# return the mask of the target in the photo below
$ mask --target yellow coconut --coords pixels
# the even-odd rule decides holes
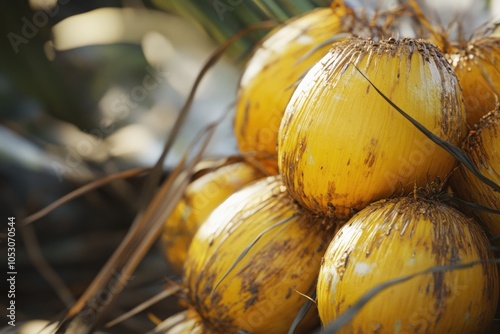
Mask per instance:
[[[424,186],[428,180],[437,177],[444,179],[456,164],[455,159],[425,136],[387,102],[381,96],[361,73],[365,75],[387,97],[417,121],[439,137],[455,145],[461,142],[466,133],[463,99],[458,81],[451,67],[442,54],[434,45],[420,40],[409,39],[377,41],[359,38],[336,42],[327,55],[312,68],[301,82],[288,104],[280,127],[278,147],[280,173],[292,196],[311,211],[346,219],[372,202],[396,194],[409,193],[415,185]]]
[[[199,313],[205,325],[211,329],[221,333],[236,333],[240,331],[252,333],[287,333],[298,312],[308,300],[301,294],[310,295],[314,290],[321,260],[327,245],[335,230],[326,230],[323,218],[311,215],[297,206],[284,187],[279,176],[272,176],[247,186],[230,197],[215,210],[197,232],[190,246],[184,269],[184,281],[190,306]],[[320,323],[317,311],[314,307],[307,315],[297,333],[307,333]]]
[[[495,108],[496,104],[500,102],[500,71],[499,67],[500,57],[500,38],[490,36],[471,41],[463,47],[456,46],[447,56],[457,75],[462,88],[465,101],[467,124],[472,128],[477,124],[482,116]]]
[[[189,184],[185,191],[185,193],[168,219],[165,221],[161,239],[165,256],[173,271],[180,274],[183,266],[190,243],[195,233],[201,225],[215,208],[227,198],[245,185],[264,176],[261,172],[247,163],[239,161],[226,165],[224,165],[201,176]]]
[[[500,107],[498,107],[483,117],[476,128],[463,143],[463,149],[471,159],[478,170],[484,175],[497,184],[500,184]],[[453,174],[451,180],[452,187],[459,197],[471,203],[478,204],[484,207],[500,211],[500,193],[495,191],[472,174],[468,169],[461,165]],[[500,237],[500,215],[479,209],[473,211],[475,214],[493,236]]]
[[[478,224],[455,209],[433,200],[409,197],[378,201],[359,212],[340,229],[329,246],[318,278],[318,308],[323,325],[328,324],[350,309],[363,295],[380,284],[396,279],[415,274],[436,266],[444,266],[450,270],[434,272],[416,276],[403,282],[388,287],[370,299],[338,333],[377,333],[476,334],[483,333],[492,325],[498,300],[499,288],[498,272],[485,234]],[[451,270],[452,265],[464,265],[462,269]]]
[[[278,130],[285,107],[297,84],[307,71],[311,67],[328,52],[331,43],[325,43],[340,33],[351,30],[347,23],[348,17],[352,19],[352,15],[348,7],[344,6],[342,1],[335,1],[331,8],[319,8],[293,18],[271,31],[256,47],[247,63],[240,81],[236,107],[234,129],[240,151],[246,155],[254,157],[263,165],[270,174],[277,174],[277,154],[276,150]]]

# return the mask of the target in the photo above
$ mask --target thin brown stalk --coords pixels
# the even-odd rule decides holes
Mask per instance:
[[[49,205],[42,209],[30,215],[23,220],[21,224],[26,225],[33,223],[33,222],[42,218],[54,210],[66,203],[83,195],[108,184],[114,181],[128,178],[144,174],[150,171],[150,168],[135,168],[115,173],[93,181],[87,184],[82,186],[58,199]]]
[[[409,7],[413,10],[415,22],[421,27],[422,27],[433,37],[435,41],[440,43],[439,47],[441,47],[443,51],[447,51],[450,46],[449,44],[448,37],[444,32],[442,28],[438,30],[435,25],[434,25],[429,21],[416,0],[409,0],[408,3]]]
[[[178,285],[173,285],[164,290],[151,298],[140,304],[131,310],[123,314],[117,318],[109,322],[105,326],[106,328],[110,328],[134,316],[143,311],[162,300],[167,298],[171,296],[182,288]]]
[[[316,301],[312,298],[306,294],[303,293],[295,289],[295,292],[303,297],[307,299],[314,304],[316,304]]]

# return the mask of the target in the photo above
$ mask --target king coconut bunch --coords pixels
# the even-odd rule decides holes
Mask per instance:
[[[168,332],[235,333],[239,330],[254,333],[286,333],[293,325],[296,315],[310,302],[306,296],[314,291],[322,255],[334,234],[335,225],[326,223],[325,219],[302,209],[288,194],[277,172],[276,142],[278,129],[284,109],[296,83],[314,63],[326,53],[332,40],[339,34],[350,31],[349,26],[354,17],[352,10],[340,1],[328,8],[319,8],[289,20],[272,30],[253,51],[240,82],[235,127],[239,148],[246,160],[227,163],[202,173],[197,173],[172,213],[165,222],[161,240],[166,260],[174,273],[181,274],[185,290],[183,301],[190,311],[182,315],[175,315],[168,321],[176,324]],[[313,307],[297,330],[306,333],[320,324],[317,310]]]
[[[334,26],[341,27],[322,41],[303,37],[317,26],[310,22],[282,46],[280,50],[295,50],[290,44],[307,41],[312,43],[297,53],[274,55],[265,50],[273,47],[264,43],[289,26],[308,18],[307,14],[294,19],[273,31],[254,52],[243,74],[239,92],[235,129],[240,149],[246,158],[251,157],[269,176],[245,185],[215,207],[194,234],[185,258],[182,275],[183,299],[189,311],[179,326],[179,334],[191,330],[201,333],[310,333],[321,326],[326,333],[484,333],[492,326],[499,295],[499,278],[490,242],[480,223],[445,201],[445,182],[458,164],[456,151],[467,135],[466,112],[463,93],[454,69],[439,47],[421,39],[365,38],[344,28],[338,16],[356,18],[355,12],[335,1],[328,11],[337,15]],[[295,73],[296,66],[317,52],[323,53]],[[259,88],[266,85],[271,92],[266,98]],[[254,76],[273,74],[262,81],[250,77]],[[281,64],[287,58],[288,64],[278,71]],[[319,20],[325,25],[328,15]]]
[[[410,38],[377,40],[353,37],[334,43],[331,49],[307,74],[298,86],[287,105],[279,132],[278,143],[279,171],[290,194],[301,205],[311,211],[341,222],[346,220],[330,244],[324,256],[318,279],[317,292],[317,308],[326,332],[350,333],[484,333],[492,325],[498,301],[499,288],[498,273],[488,238],[478,223],[453,207],[439,200],[440,192],[417,193],[414,189],[429,188],[429,180],[445,180],[457,165],[457,160],[440,146],[458,148],[467,133],[463,94],[456,74],[440,49],[432,43]]]

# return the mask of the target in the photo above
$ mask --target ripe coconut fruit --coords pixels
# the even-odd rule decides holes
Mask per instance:
[[[496,183],[500,185],[500,105],[497,108],[486,115],[481,119],[475,130],[471,132],[463,144],[462,147],[472,161],[476,168],[484,175]],[[500,193],[484,183],[472,174],[470,170],[461,165],[452,175],[450,182],[453,189],[461,199],[495,210],[500,211]],[[493,236],[499,237],[500,233],[500,214],[491,212],[481,209],[472,211],[474,214]]]
[[[453,67],[461,85],[464,96],[466,111],[467,123],[471,129],[477,124],[482,116],[495,108],[496,104],[500,102],[500,71],[498,65],[500,61],[500,38],[493,36],[488,36],[470,41],[463,46],[455,46],[450,48],[450,52],[446,55]]]
[[[213,210],[227,198],[245,185],[265,176],[262,173],[248,163],[241,161],[235,161],[235,162],[227,164],[208,172],[197,178],[188,185],[183,196],[173,211],[164,224],[161,240],[165,256],[173,271],[180,274],[182,270],[189,246],[194,235],[202,223],[206,220]]]
[[[196,233],[189,249],[184,268],[184,282],[189,304],[200,316],[207,328],[222,333],[235,333],[239,331],[253,333],[287,333],[299,311],[308,300],[303,294],[308,295],[314,291],[322,257],[335,229],[327,229],[322,217],[314,216],[299,207],[288,194],[279,176],[271,176],[247,186],[230,197],[218,207]],[[311,329],[319,325],[319,318],[315,307],[309,310],[296,333],[309,333]]]
[[[405,112],[437,136],[455,145],[460,144],[466,133],[463,97],[457,78],[449,64],[437,47],[421,40],[409,39],[391,39],[379,41],[354,37],[333,44],[332,49],[309,71],[292,96],[288,104],[279,130],[278,147],[279,168],[285,184],[293,197],[302,205],[312,211],[341,219],[346,219],[372,202],[396,194],[410,193],[415,186],[422,187],[431,179],[438,177],[444,180],[456,164],[456,160],[424,135],[385,100],[374,88],[370,82]]]
[[[236,111],[234,129],[240,152],[248,156],[253,156],[271,174],[277,174],[277,154],[276,150],[278,129],[287,103],[299,81],[312,66],[327,53],[331,44],[330,40],[338,34],[352,30],[354,26],[354,17],[352,11],[340,1],[334,1],[331,8],[318,8],[290,19],[270,32],[262,41],[257,44],[246,65],[240,81],[236,105]]]
[[[368,301],[338,333],[433,333],[475,334],[484,333],[491,325],[494,318],[499,292],[498,272],[486,235],[477,223],[456,209],[432,199],[404,197],[378,201],[357,213],[339,230],[326,251],[319,276],[317,289],[318,301],[317,305],[323,325],[328,324],[350,309],[363,295],[380,284],[407,276],[416,275],[410,279],[387,287]],[[437,266],[444,266],[432,272],[426,270]]]

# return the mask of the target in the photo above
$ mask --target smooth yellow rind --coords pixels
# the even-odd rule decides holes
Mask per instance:
[[[446,333],[463,334],[483,334],[492,323],[498,300],[499,287],[498,272],[486,236],[477,224],[457,210],[440,203],[421,199],[403,198],[381,201],[366,208],[357,214],[338,231],[325,254],[318,281],[318,308],[323,325],[333,321],[346,311],[366,293],[379,284],[419,272],[435,266],[445,266],[483,260],[487,261],[465,269],[433,273],[419,276],[387,288],[371,299],[339,333],[391,333],[404,334],[415,333],[438,334]]]
[[[496,104],[500,102],[500,38],[496,37],[486,37],[472,41],[463,49],[458,49],[447,56],[450,61],[459,80],[464,95],[467,123],[471,129],[479,122],[480,118],[495,108]]]
[[[219,168],[198,178],[188,185],[183,196],[168,219],[165,221],[161,239],[166,259],[174,272],[181,273],[190,243],[195,233],[208,217],[215,208],[231,195],[245,185],[264,176],[257,169],[244,162],[236,162]]]
[[[330,47],[331,43],[321,44],[343,31],[342,19],[345,14],[343,9],[319,8],[291,19],[269,33],[266,37],[256,48],[246,66],[240,81],[236,107],[234,129],[240,151],[244,154],[255,157],[266,169],[271,174],[277,174],[277,154],[276,150],[278,129],[287,103],[300,79],[304,76],[308,69],[324,56]]]
[[[291,98],[282,121],[278,143],[279,167],[285,183],[293,197],[310,210],[342,219],[346,219],[372,202],[396,194],[409,193],[416,185],[421,187],[437,176],[444,180],[455,165],[455,159],[427,138],[380,96],[355,67],[369,78],[388,98],[436,135],[455,145],[459,144],[465,135],[465,118],[462,94],[457,79],[448,63],[436,47],[423,41],[407,39],[376,42],[359,38],[353,38],[349,40],[336,42],[330,52],[308,72]]]
[[[310,216],[307,212],[300,210],[287,193],[278,176],[264,179],[246,187],[233,195],[216,209],[195,235],[188,253],[184,269],[184,280],[191,306],[198,312],[207,326],[222,333],[235,333],[240,330],[256,334],[261,333],[287,333],[296,315],[307,299],[298,293],[309,295],[314,289],[322,256],[334,231],[325,229],[320,222],[322,218]],[[299,332],[307,333],[320,323],[314,307],[301,325]],[[248,246],[257,241],[244,257],[231,269],[233,265]]]
[[[463,144],[463,148],[479,172],[497,184],[500,184],[500,109],[498,108],[483,117],[478,125],[477,130],[470,134]],[[462,164],[454,173],[451,178],[451,183],[452,187],[459,197],[469,202],[477,204],[496,210],[500,210],[500,193],[495,191],[489,186],[485,184],[474,175],[465,167]],[[472,210],[473,214],[481,221],[488,230],[492,236],[500,236],[500,215],[488,212],[484,210]]]

